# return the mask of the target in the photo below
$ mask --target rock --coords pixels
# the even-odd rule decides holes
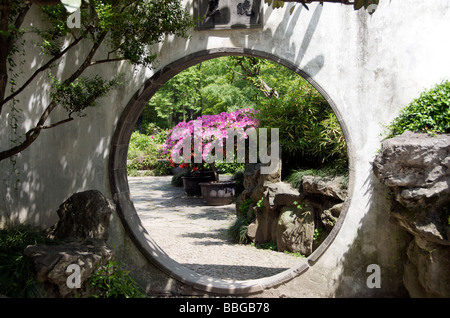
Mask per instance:
[[[247,230],[247,237],[248,237],[250,241],[255,242],[256,234],[258,226],[255,219],[255,221],[248,225]]]
[[[289,251],[295,253],[299,253],[305,256],[309,256],[312,252],[314,232],[314,218],[312,213],[307,209],[303,210],[290,207],[283,207],[279,216],[276,231],[276,239],[278,251]]]
[[[108,239],[108,229],[111,215],[115,208],[114,204],[104,196],[100,191],[95,190],[91,190],[74,194],[60,206],[57,212],[60,219],[57,224],[48,230],[50,238],[57,239],[62,239],[72,237],[83,239],[90,238],[96,238],[106,240]]]
[[[322,213],[320,213],[320,216],[322,223],[327,231],[330,232],[335,225],[339,217],[343,207],[344,203],[339,203],[326,210],[322,211]]]
[[[69,288],[67,281],[73,271],[66,272],[69,265],[74,264],[78,265],[80,269],[80,286],[86,287],[86,282],[98,266],[112,259],[113,255],[113,250],[108,248],[104,245],[102,240],[90,239],[81,242],[72,242],[59,245],[32,245],[27,247],[23,252],[24,256],[30,259],[33,265],[37,280],[42,283],[46,291],[46,297],[73,297],[78,296],[82,289]]]
[[[450,236],[450,226],[448,222],[450,211],[450,134],[441,134],[434,136],[426,134],[406,132],[402,135],[384,141],[380,152],[376,157],[373,163],[374,174],[381,182],[391,189],[392,193],[390,213],[390,219],[414,236],[407,251],[408,260],[405,265],[403,280],[411,297],[450,297]]]
[[[266,182],[270,183],[281,182],[281,160],[276,169],[272,173],[268,174],[261,174],[261,168],[262,164],[258,163],[251,163],[245,165],[244,178],[244,188],[250,191],[254,188]]]
[[[295,202],[300,202],[303,200],[304,196],[300,194],[298,190],[294,188],[288,183],[283,182],[279,182],[275,184],[276,186],[276,190],[274,194],[274,204],[278,206],[286,206],[291,205]]]
[[[276,237],[276,230],[278,215],[278,209],[269,206],[265,206],[262,208],[254,207],[255,214],[256,218],[257,230],[256,228],[255,238],[254,242],[258,244],[261,243],[265,243],[271,241],[275,241]]]
[[[448,168],[450,160],[450,135],[446,134],[433,136],[427,134],[406,132],[402,135],[384,141],[380,152],[376,157],[373,164],[374,174],[380,181],[391,189],[393,193],[393,202],[391,206],[391,214],[392,220],[412,234],[417,235],[439,244],[450,245],[448,234],[449,226],[447,218],[450,212],[450,172]]]
[[[105,245],[108,235],[108,230],[110,217],[115,208],[113,204],[98,191],[93,190],[74,194],[59,207],[57,211],[60,220],[47,231],[49,238],[56,239],[61,243],[56,245],[36,245],[28,246],[24,251],[24,255],[30,259],[33,265],[37,280],[44,284],[47,297],[74,297],[85,291],[87,286],[86,282],[98,266],[112,259],[114,251]],[[66,281],[72,272],[66,273],[68,266],[73,264],[78,265],[80,270],[80,284],[83,288],[70,289]]]
[[[440,205],[448,201],[450,178],[450,171],[449,167],[450,159],[450,135],[446,134],[434,136],[428,134],[405,132],[404,134],[387,140],[383,142],[381,151],[376,157],[373,163],[374,173],[381,182],[387,186],[393,189],[396,200],[406,207],[415,207],[419,206],[423,207]]]
[[[343,176],[328,177],[324,177],[308,175],[302,177],[302,191],[305,195],[309,195],[313,194],[325,196],[344,201],[347,196],[347,190],[345,186],[345,180]]]
[[[450,275],[447,274],[450,267],[450,248],[437,244],[431,243],[421,239],[420,237],[416,237],[410,244],[407,251],[408,261],[405,265],[403,280],[406,287],[411,297],[437,297],[450,298]]]
[[[431,242],[448,246],[450,246],[450,242],[448,238],[448,232],[449,226],[444,216],[449,214],[448,208],[431,208],[425,209],[421,208],[417,209],[404,207],[395,200],[391,205],[390,216],[392,221],[406,230],[410,233],[416,236],[419,236]]]

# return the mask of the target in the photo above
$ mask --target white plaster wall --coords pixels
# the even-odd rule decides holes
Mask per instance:
[[[170,38],[159,47],[159,63],[156,70],[134,68],[124,63],[94,68],[90,71],[108,77],[122,71],[127,75],[128,83],[100,101],[99,107],[90,109],[87,117],[42,133],[36,142],[17,157],[18,183],[9,161],[0,162],[1,177],[0,182],[0,226],[4,226],[7,220],[36,224],[45,227],[57,222],[56,208],[74,192],[96,188],[111,198],[108,165],[111,140],[121,113],[131,98],[158,69],[190,54],[209,49],[230,48],[243,48],[270,53],[294,64],[311,76],[326,92],[336,106],[336,110],[347,130],[353,168],[352,197],[342,228],[326,253],[304,274],[280,286],[268,290],[264,295],[322,296],[395,295],[402,292],[400,251],[403,247],[398,229],[388,223],[388,208],[383,188],[371,177],[371,162],[382,140],[383,124],[389,123],[397,113],[422,91],[450,77],[450,0],[442,0],[431,3],[417,0],[391,1],[383,0],[372,17],[364,11],[353,11],[352,7],[335,4],[309,5],[309,11],[298,4],[291,15],[290,10],[294,4],[287,4],[285,9],[266,8],[264,29],[224,31],[193,31],[190,40]],[[20,98],[20,107],[27,119],[21,127],[22,132],[29,128],[48,100],[49,85],[44,77],[39,77]],[[382,288],[378,290],[368,289],[365,283],[367,266],[372,263],[380,264],[382,271]],[[10,135],[7,107],[0,117],[0,148],[8,148]],[[29,47],[23,69],[27,72],[43,63],[36,48]],[[84,52],[80,51],[59,63],[58,74],[66,74],[72,66],[80,61]],[[124,231],[118,230],[112,240],[117,244],[123,241]],[[36,15],[30,15],[24,24],[39,23]],[[51,116],[53,122],[63,115],[57,113]],[[114,222],[113,230],[122,226]]]

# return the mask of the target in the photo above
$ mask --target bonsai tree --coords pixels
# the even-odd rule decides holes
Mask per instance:
[[[198,168],[198,164],[208,163],[214,172],[215,180],[218,181],[218,174],[215,165],[215,161],[222,161],[226,156],[226,162],[230,163],[235,161],[235,151],[237,150],[238,161],[243,162],[246,148],[242,146],[242,142],[259,126],[259,120],[254,116],[257,111],[249,109],[241,109],[236,111],[228,113],[224,112],[217,115],[203,115],[194,120],[179,123],[170,131],[167,139],[163,146],[163,154],[169,154],[174,162],[185,168],[189,165],[195,169]],[[238,137],[236,144],[234,137]]]

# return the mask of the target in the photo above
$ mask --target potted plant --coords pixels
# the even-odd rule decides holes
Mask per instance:
[[[211,181],[209,182],[205,182],[199,183],[201,190],[201,194],[204,199],[208,205],[216,205],[214,206],[222,205],[226,205],[231,204],[234,198],[235,194],[235,181]]]
[[[190,196],[198,196],[202,194],[201,191],[200,183],[212,181],[214,180],[214,173],[211,171],[205,171],[202,164],[201,170],[196,164],[183,164],[179,167],[184,169],[188,172],[182,177],[183,183],[183,187],[186,193]]]
[[[194,188],[193,183],[197,183],[201,188],[200,192],[208,204],[215,205],[230,204],[234,196],[234,181],[219,181],[219,175],[214,163],[216,158],[223,159],[225,153],[225,149],[224,145],[227,141],[229,132],[238,129],[241,133],[240,137],[245,138],[245,130],[249,128],[258,128],[258,121],[253,115],[257,112],[249,109],[243,109],[228,113],[224,112],[218,115],[204,115],[188,122],[180,122],[170,133],[163,147],[163,153],[170,153],[171,157],[184,160],[180,167],[189,167],[192,171],[189,177],[183,177],[183,184],[185,181]],[[205,161],[211,167],[213,178],[208,180],[201,180],[200,176],[206,178],[206,176],[200,174],[199,164],[203,169]],[[198,194],[199,191],[197,186],[196,190],[186,190],[187,194],[192,193]],[[232,140],[234,148],[234,136]]]

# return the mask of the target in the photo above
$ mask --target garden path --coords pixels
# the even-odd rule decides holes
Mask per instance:
[[[234,244],[227,236],[227,230],[236,218],[235,204],[223,206],[208,206],[201,197],[190,197],[185,194],[183,188],[171,186],[171,176],[162,176],[158,177],[128,177],[131,196],[139,216],[145,228],[156,243],[173,259],[184,266],[202,275],[206,275],[225,280],[246,280],[272,276],[296,265],[301,259],[295,256],[275,251],[259,249],[249,245]]]

